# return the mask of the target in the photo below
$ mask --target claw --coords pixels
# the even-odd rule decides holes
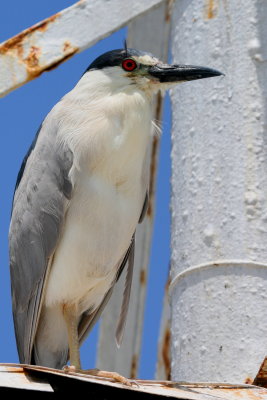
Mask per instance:
[[[135,380],[131,380],[123,376],[116,372],[105,371],[97,369],[89,369],[87,370],[79,369],[72,365],[70,366],[67,365],[63,367],[63,371],[67,373],[78,373],[88,375],[101,377],[111,379],[116,382],[118,382],[130,387],[134,386],[140,387],[140,386]]]
[[[66,365],[63,367],[63,371],[67,373],[70,372],[77,372],[77,368],[74,366],[72,365],[68,366],[70,365]]]
[[[89,369],[82,372],[84,373],[95,376],[97,376],[105,378],[112,379],[116,382],[119,382],[127,386],[132,386],[132,381],[131,381],[125,377],[116,372],[105,371],[97,369]]]

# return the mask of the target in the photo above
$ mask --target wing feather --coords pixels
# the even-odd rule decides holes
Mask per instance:
[[[115,334],[117,346],[120,347],[122,341],[125,328],[127,314],[128,312],[130,296],[132,282],[134,262],[134,260],[135,238],[133,238],[128,258],[128,264],[124,290],[122,303],[121,310],[116,330],[116,336]]]
[[[48,270],[49,263],[56,247],[60,233],[68,200],[71,196],[72,186],[68,178],[69,171],[72,165],[72,154],[70,150],[56,145],[57,128],[55,124],[53,129],[44,121],[37,133],[36,137],[23,162],[19,172],[15,190],[9,234],[9,248],[13,314],[19,358],[22,363],[31,363],[33,342],[36,330],[44,285]]]

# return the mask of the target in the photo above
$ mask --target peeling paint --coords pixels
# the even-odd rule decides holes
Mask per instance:
[[[23,44],[24,40],[37,31],[41,31],[44,32],[47,28],[49,24],[53,23],[60,15],[60,13],[57,13],[42,21],[26,29],[20,33],[4,42],[0,47],[0,54],[4,54],[8,52],[14,51],[18,51],[18,53],[19,53]]]
[[[48,71],[54,68],[77,52],[78,49],[71,46],[70,42],[66,41],[64,44],[63,52],[68,54],[61,57],[60,61],[55,61],[49,65],[41,65],[40,61],[40,57],[42,54],[42,48],[34,44],[34,34],[37,32],[45,32],[50,24],[55,22],[62,13],[58,13],[32,26],[6,41],[0,45],[0,55],[5,56],[10,60],[12,64],[18,59],[19,63],[25,65],[26,73],[27,78],[26,78],[25,82],[29,81],[41,75],[44,71]],[[15,75],[13,80],[15,88],[21,85],[17,82],[17,78]],[[27,53],[25,48],[31,44]]]
[[[31,46],[29,53],[27,57],[23,59],[23,61],[26,65],[29,76],[30,77],[34,76],[38,76],[40,74],[39,57],[41,53],[41,49],[40,48],[35,46]]]

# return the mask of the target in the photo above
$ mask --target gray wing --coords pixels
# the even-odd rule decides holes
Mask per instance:
[[[117,324],[116,333],[116,341],[118,348],[121,345],[125,328],[127,314],[128,312],[130,296],[132,283],[133,274],[134,260],[135,240],[135,236],[134,234],[131,244],[129,248],[128,259],[128,265],[127,272],[125,280],[125,285],[123,295],[123,299],[119,319]],[[139,219],[139,223],[142,223],[146,215],[148,209],[149,201],[148,191],[147,190],[143,206]]]
[[[125,280],[125,285],[123,294],[123,298],[120,315],[119,318],[117,325],[115,337],[116,337],[116,341],[118,348],[121,345],[125,328],[127,314],[128,312],[130,296],[132,282],[134,262],[135,236],[132,240],[128,257],[128,265],[127,272]]]
[[[57,128],[54,124],[53,129],[44,121],[36,135],[36,139],[26,155],[19,173],[13,200],[13,206],[9,234],[10,267],[13,314],[19,359],[23,363],[31,363],[33,342],[36,331],[42,298],[42,294],[50,260],[54,252],[60,233],[68,200],[71,196],[72,186],[68,178],[69,171],[72,165],[72,152],[56,145]]]

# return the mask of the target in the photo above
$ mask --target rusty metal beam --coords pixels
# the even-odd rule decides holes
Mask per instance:
[[[45,71],[52,69],[72,56],[77,52],[80,52],[127,24],[136,17],[155,7],[159,6],[164,0],[148,0],[144,1],[116,0],[109,1],[103,0],[80,0],[75,4],[23,31],[17,35],[0,44],[0,96],[4,96],[11,91],[29,81],[37,77]]]

